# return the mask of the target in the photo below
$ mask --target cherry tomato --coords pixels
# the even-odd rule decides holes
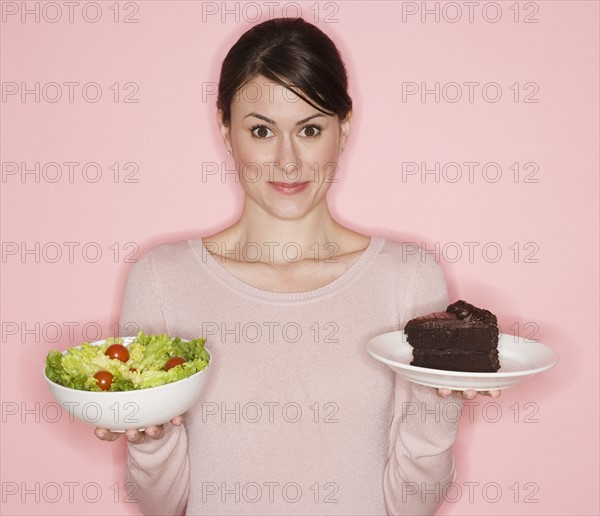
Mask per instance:
[[[170,359],[169,359],[164,368],[167,371],[174,367],[175,367],[184,363],[186,363],[184,359],[180,357],[174,357]]]
[[[113,376],[110,372],[106,371],[99,371],[93,375],[97,381],[98,385],[101,389],[106,391],[109,390],[112,384]]]
[[[113,359],[117,359],[123,362],[127,362],[129,359],[129,353],[126,347],[120,344],[114,344],[109,346],[105,352],[106,355]]]

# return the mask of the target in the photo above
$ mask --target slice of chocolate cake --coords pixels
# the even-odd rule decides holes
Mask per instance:
[[[438,312],[415,318],[407,322],[404,329],[409,344],[414,348],[412,365],[436,369],[471,372],[496,372],[500,367],[497,348],[499,335],[496,316],[487,310],[478,308],[464,301],[460,300],[448,306],[445,312]]]

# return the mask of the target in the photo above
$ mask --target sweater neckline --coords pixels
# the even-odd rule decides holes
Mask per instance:
[[[193,250],[200,263],[204,267],[216,278],[233,290],[247,296],[269,301],[282,302],[292,302],[312,299],[325,296],[344,287],[350,283],[364,271],[372,260],[381,250],[385,242],[385,237],[372,236],[369,244],[356,261],[345,271],[335,279],[327,284],[312,290],[300,292],[275,292],[261,289],[244,282],[235,276],[219,263],[217,259],[205,248],[203,238],[188,240],[188,244]]]

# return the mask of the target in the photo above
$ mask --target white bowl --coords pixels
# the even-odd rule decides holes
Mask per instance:
[[[149,426],[164,424],[173,418],[184,413],[191,408],[201,395],[208,380],[212,358],[211,354],[207,351],[211,359],[204,369],[184,379],[156,387],[126,391],[110,392],[99,392],[80,390],[65,387],[53,382],[47,377],[44,369],[44,377],[48,384],[51,393],[56,400],[69,415],[70,421],[74,418],[97,427],[119,432],[123,432],[128,429],[143,429]],[[128,346],[136,337],[124,337],[123,344]],[[97,345],[105,344],[105,340],[91,343]]]

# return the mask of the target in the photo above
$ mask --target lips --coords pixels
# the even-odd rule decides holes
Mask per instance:
[[[287,195],[291,195],[299,193],[306,189],[309,183],[307,180],[303,182],[296,182],[292,183],[286,182],[269,182],[270,186],[280,193]]]

